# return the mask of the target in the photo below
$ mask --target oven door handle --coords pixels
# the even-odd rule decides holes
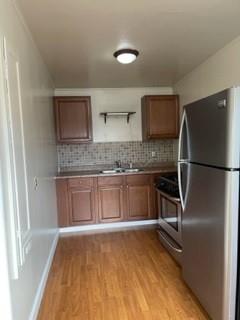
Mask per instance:
[[[156,188],[157,192],[161,193],[159,194],[162,195],[171,201],[176,202],[181,202],[181,201],[180,197],[174,197],[170,195],[166,192],[165,192],[158,188]]]
[[[165,232],[163,232],[160,230],[158,230],[158,232],[162,238],[166,241],[170,248],[179,253],[182,253],[182,249],[178,248],[177,248],[170,242],[165,234]]]

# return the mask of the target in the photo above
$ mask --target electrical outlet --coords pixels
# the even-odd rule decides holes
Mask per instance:
[[[30,240],[25,247],[25,255],[27,256],[29,253],[32,247],[32,243],[31,240]]]
[[[151,153],[152,158],[156,157],[156,153],[157,152],[153,151]]]

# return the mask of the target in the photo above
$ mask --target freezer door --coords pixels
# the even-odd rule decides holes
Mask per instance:
[[[198,298],[200,302],[213,320],[235,320],[236,281],[237,265],[237,243],[238,221],[238,206],[239,172],[233,172],[221,170],[193,164],[188,164],[189,168],[188,187],[188,193],[183,216],[182,226],[183,248],[183,277]]]
[[[200,100],[185,107],[185,113],[186,133],[182,135],[182,142],[180,138],[180,145],[188,138],[189,147],[188,158],[190,162],[200,163],[225,168],[239,168],[240,154],[240,131],[239,127],[240,119],[240,91],[238,87],[229,89]]]

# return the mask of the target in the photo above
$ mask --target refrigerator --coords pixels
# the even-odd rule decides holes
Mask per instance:
[[[180,132],[178,160],[178,172],[180,195],[183,210],[182,219],[182,244],[183,248],[182,259],[182,270],[184,280],[196,296],[212,320],[233,320],[240,319],[238,285],[239,280],[238,267],[238,260],[239,198],[240,139],[240,87],[234,87],[187,105],[184,108]]]

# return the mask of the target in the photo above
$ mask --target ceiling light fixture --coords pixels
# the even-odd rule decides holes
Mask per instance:
[[[136,60],[136,59],[139,54],[140,53],[136,50],[132,49],[122,49],[117,51],[113,54],[114,56],[118,61],[119,62],[123,64],[127,64],[131,63]]]

